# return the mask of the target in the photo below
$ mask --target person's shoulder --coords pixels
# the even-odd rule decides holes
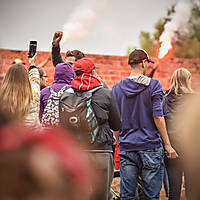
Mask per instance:
[[[163,89],[161,84],[159,80],[155,79],[151,79],[150,84],[150,89],[154,94],[154,92],[158,93],[162,93],[163,95]]]
[[[119,81],[118,83],[117,83],[114,85],[113,85],[112,89],[119,87],[120,83]]]
[[[152,79],[152,77],[150,83],[153,87],[162,87],[160,81],[156,79]]]
[[[97,91],[92,94],[95,96],[101,96],[102,100],[104,98],[111,98],[112,94],[112,91],[110,89],[106,88],[103,88],[103,87],[97,90]]]
[[[132,79],[129,78],[128,77],[124,78],[114,85],[113,85],[112,89],[120,87],[121,83],[122,85],[123,83],[124,82]]]
[[[40,95],[46,95],[44,94],[49,93],[49,87],[47,87],[43,88],[40,92]]]
[[[154,84],[159,84],[161,82],[159,80],[151,78],[151,82]]]
[[[98,89],[97,92],[100,93],[108,94],[112,91],[108,88],[107,88],[101,87],[103,88]]]

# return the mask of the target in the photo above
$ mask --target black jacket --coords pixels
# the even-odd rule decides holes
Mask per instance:
[[[182,152],[181,147],[181,143],[182,139],[181,134],[181,127],[183,122],[178,119],[177,117],[178,117],[183,114],[184,114],[185,107],[187,106],[187,101],[185,100],[191,96],[188,94],[177,95],[172,91],[168,94],[167,95],[168,91],[167,91],[164,97],[162,105],[163,109],[163,113],[165,118],[166,126],[168,135],[172,146],[178,153],[179,154]]]
[[[64,63],[64,62],[60,53],[60,47],[58,46],[52,46],[52,59],[54,67],[56,67],[56,65],[60,63]]]
[[[92,106],[101,129],[98,136],[97,137],[95,143],[92,145],[92,149],[103,150],[112,150],[112,146],[114,141],[113,133],[112,130],[117,131],[121,129],[121,123],[120,116],[115,98],[112,93],[111,90],[105,88],[101,88],[93,93],[92,100]]]

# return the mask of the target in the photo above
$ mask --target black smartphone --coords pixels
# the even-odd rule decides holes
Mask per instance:
[[[37,41],[30,41],[29,46],[29,52],[28,57],[30,58],[34,56],[36,52],[37,48]]]

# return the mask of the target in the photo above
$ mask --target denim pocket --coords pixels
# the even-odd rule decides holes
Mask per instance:
[[[160,148],[156,149],[144,151],[140,151],[140,153],[139,151],[143,165],[144,168],[149,169],[155,169],[160,168],[160,166],[164,164],[163,157],[164,153],[163,148]]]
[[[127,158],[126,153],[125,151],[119,151],[119,154],[120,166],[124,167],[122,166],[126,166],[127,162]]]

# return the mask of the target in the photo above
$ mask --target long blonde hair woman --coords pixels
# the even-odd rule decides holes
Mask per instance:
[[[23,64],[13,64],[8,70],[1,86],[0,93],[0,100],[1,110],[6,114],[7,114],[10,119],[20,119],[24,117],[24,116],[28,114],[30,108],[30,104],[32,100],[32,91],[30,82],[28,76],[28,72],[26,68]]]
[[[4,80],[2,85],[0,89],[0,106],[1,104],[0,111],[7,115],[7,120],[11,122],[14,120],[19,120],[23,121],[24,125],[30,127],[34,129],[40,129],[39,116],[40,89],[40,80],[38,68],[35,66],[36,54],[33,58],[29,58],[29,62],[30,66],[28,71],[23,64],[15,64],[10,67],[7,72]]]
[[[187,107],[187,103],[186,99],[192,96],[193,91],[191,87],[191,73],[187,69],[183,68],[178,68],[173,74],[171,80],[171,85],[169,90],[167,91],[163,101],[163,111],[167,127],[167,131],[170,139],[170,141],[173,147],[179,155],[179,158],[171,159],[165,158],[165,163],[168,175],[169,183],[169,199],[180,199],[181,188],[182,182],[182,175],[185,170],[182,163],[183,161],[183,152],[181,147],[182,139],[183,139],[181,134],[178,133],[182,125],[181,121],[176,119],[178,115],[184,115],[185,108]]]
[[[172,92],[174,92],[176,96],[177,95],[181,95],[187,93],[191,93],[194,91],[191,88],[191,74],[187,69],[183,68],[180,68],[176,70],[173,74],[171,80],[171,86],[169,90],[167,91],[167,95],[171,93]]]

